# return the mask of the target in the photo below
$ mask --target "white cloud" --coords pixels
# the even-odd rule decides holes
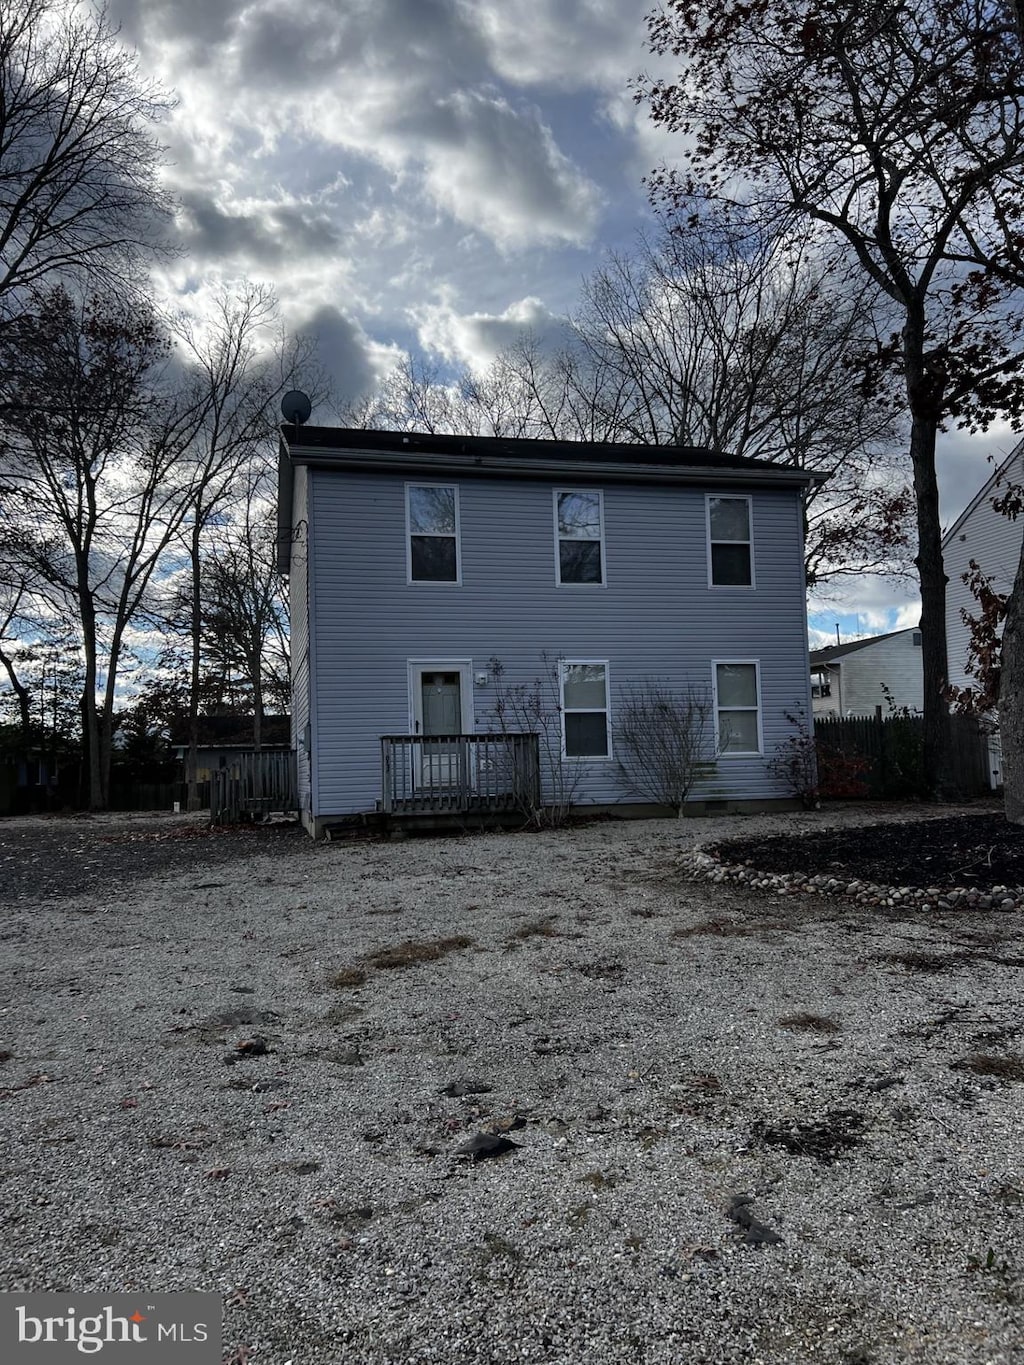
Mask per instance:
[[[487,234],[502,248],[521,248],[530,244],[557,241],[584,243],[593,233],[601,200],[597,188],[558,148],[536,109],[512,106],[506,99],[482,92],[456,92],[435,108],[433,123],[425,128],[426,182],[435,201],[459,221]]]
[[[873,575],[864,575],[839,587],[833,587],[825,593],[809,593],[808,610],[810,645],[811,649],[835,644],[837,623],[842,642],[916,626],[920,620],[920,599],[915,580],[884,579]]]
[[[202,260],[245,261],[262,268],[270,266],[293,266],[303,261],[337,255],[344,244],[344,235],[340,227],[324,209],[312,203],[282,197],[276,200],[249,199],[226,201],[190,188],[179,196],[178,228],[188,254]]]
[[[643,212],[640,159],[631,162],[631,135],[607,118],[606,105],[645,61],[643,10],[606,0],[291,0],[110,0],[111,14],[140,53],[142,69],[175,91],[179,104],[161,132],[170,152],[165,181],[179,200],[184,256],[157,271],[163,291],[183,296],[193,312],[224,283],[247,276],[273,283],[289,322],[329,316],[331,308],[359,331],[354,343],[328,327],[330,344],[338,343],[338,371],[362,377],[420,342],[437,353],[481,366],[527,327],[543,341],[560,336],[561,314],[578,303],[578,286],[600,241],[630,239]]]
[[[241,198],[240,184],[266,174],[274,160],[285,161],[293,139],[362,156],[402,177],[399,195],[427,200],[433,209],[490,237],[503,250],[548,242],[584,242],[593,234],[602,200],[596,185],[560,147],[537,107],[512,96],[495,84],[496,72],[466,7],[451,0],[384,0],[341,7],[312,1],[299,9],[274,0],[236,6],[233,17],[199,27],[197,40],[179,28],[171,30],[171,10],[159,4],[149,13],[122,0],[121,9],[132,32],[153,49],[165,77],[175,85],[182,101],[170,129],[171,148],[186,184],[201,179],[207,196],[222,199],[225,178]],[[217,48],[216,80],[205,62],[210,44]],[[209,169],[215,163],[220,187],[211,192]]]
[[[479,0],[475,7],[478,26],[487,44],[492,65],[505,79],[521,85],[542,85],[552,89],[575,90],[621,85],[623,71],[639,67],[643,63],[645,30],[642,18],[643,7],[624,5],[617,0]]]
[[[476,312],[461,314],[448,304],[426,306],[414,311],[418,326],[418,339],[425,349],[449,361],[464,363],[477,370],[482,370],[522,335],[529,334],[543,349],[557,349],[569,338],[567,319],[550,311],[539,298],[529,296],[513,303],[500,313]]]

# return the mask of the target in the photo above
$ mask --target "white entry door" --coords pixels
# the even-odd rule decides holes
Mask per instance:
[[[469,666],[463,662],[435,662],[410,664],[410,681],[414,731],[425,742],[420,746],[419,785],[434,788],[464,787],[467,782],[465,744],[444,743],[444,737],[466,734],[471,723],[467,717]]]

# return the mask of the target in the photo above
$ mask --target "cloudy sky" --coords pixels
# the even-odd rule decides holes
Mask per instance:
[[[610,249],[627,249],[650,217],[641,177],[672,154],[672,144],[633,102],[628,81],[656,64],[644,48],[644,0],[302,0],[110,0],[109,10],[126,43],[139,51],[143,70],[174,91],[178,106],[163,130],[170,186],[179,201],[186,254],[162,276],[164,290],[195,311],[218,285],[246,276],[274,285],[291,326],[319,334],[323,360],[345,395],[363,391],[404,352],[439,361],[484,363],[527,326],[542,335],[578,302],[580,282]],[[837,603],[816,603],[811,625],[831,640],[837,620],[845,639],[916,622],[912,586],[862,582]],[[943,517],[951,522],[991,471],[985,456],[1003,457],[1013,442],[1005,432],[977,441],[950,436],[942,451]]]

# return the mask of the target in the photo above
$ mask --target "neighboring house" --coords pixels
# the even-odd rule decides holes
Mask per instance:
[[[253,718],[230,715],[206,715],[199,717],[199,742],[196,778],[199,782],[208,781],[213,772],[229,768],[240,753],[253,753]],[[291,722],[289,716],[264,716],[261,728],[262,737],[261,752],[291,752]],[[188,752],[188,739],[177,734],[171,742],[176,758],[184,762]]]
[[[963,614],[978,615],[979,605],[964,577],[970,575],[973,560],[988,577],[995,592],[1008,593],[1013,586],[1024,540],[1024,517],[1013,520],[993,508],[992,504],[1011,484],[1024,485],[1024,444],[1022,440],[996,470],[944,536],[942,544],[945,570],[948,578],[946,608],[948,679],[953,687],[963,688],[977,685],[977,680],[967,674],[971,633]],[[990,738],[990,772],[993,788],[1002,782],[1000,737],[996,731]]]
[[[894,705],[918,713],[923,707],[923,686],[921,632],[916,627],[810,651],[813,715],[822,717],[831,716],[841,717],[874,715],[880,705],[887,714],[890,696]]]
[[[978,614],[978,604],[964,578],[969,572],[972,559],[991,580],[997,592],[1008,593],[1014,582],[1024,538],[1024,517],[1014,521],[993,509],[992,503],[1011,483],[1024,484],[1024,444],[1023,440],[990,478],[945,535],[942,544],[945,570],[948,578],[946,608],[948,675],[951,686],[966,687],[975,682],[966,672],[971,632],[963,618],[963,611],[973,615]]]
[[[290,578],[293,715],[300,802],[305,827],[317,834],[336,820],[371,812],[463,811],[502,803],[495,784],[513,749],[503,742],[499,697],[550,672],[542,692],[558,733],[554,766],[539,760],[546,799],[565,766],[579,771],[578,802],[598,807],[632,800],[616,761],[616,708],[627,691],[647,680],[706,694],[725,746],[713,775],[694,791],[695,803],[761,804],[791,795],[769,766],[774,749],[795,734],[792,716],[810,710],[800,497],[814,477],[798,470],[694,449],[392,433],[288,425],[282,428],[279,471],[279,568]]]

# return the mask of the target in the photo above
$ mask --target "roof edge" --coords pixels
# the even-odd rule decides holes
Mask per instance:
[[[305,439],[308,428],[285,427],[281,428],[281,463],[343,469],[469,473],[523,477],[580,474],[612,481],[765,483],[804,488],[824,481],[825,476],[792,467],[693,447],[650,446],[622,443],[598,443],[427,436],[397,433],[371,433],[371,440],[350,439],[367,434],[346,429],[315,428],[315,440]],[[325,439],[330,433],[348,438],[332,445]]]
[[[1018,456],[1024,456],[1024,439],[1021,439],[1012,449],[1005,459],[1000,463],[986,482],[970,501],[943,536],[941,542],[943,550],[951,542],[969,516],[973,514],[982,503],[992,492],[1004,473]]]

